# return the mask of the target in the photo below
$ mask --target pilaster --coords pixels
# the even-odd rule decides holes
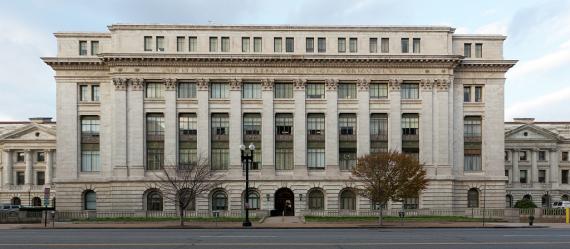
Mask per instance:
[[[400,90],[401,80],[397,79],[390,79],[389,82],[389,97],[390,103],[389,124],[389,142],[388,146],[389,150],[402,151],[402,144],[401,121],[401,115],[402,117],[401,108],[401,95]]]
[[[210,131],[209,96],[209,79],[198,79],[197,82],[197,103],[198,108],[197,117],[197,127],[199,127],[197,134],[197,150],[199,160],[209,159],[210,145]]]
[[[369,84],[369,80],[365,79],[357,79],[357,85],[358,93],[357,91],[358,102],[357,125],[357,155],[360,156],[364,155],[369,154],[370,150],[370,105]]]
[[[242,129],[241,131],[242,123],[241,96],[241,79],[233,79],[229,81],[230,87],[230,100],[229,127],[229,165],[230,175],[237,176],[242,176],[241,155],[240,146],[243,142],[242,137]]]
[[[338,160],[339,149],[338,122],[338,95],[337,91],[338,79],[326,79],[325,82],[325,97],[326,99],[327,113],[325,113],[325,165],[327,169],[326,171],[327,175],[338,175],[340,170]]]
[[[52,181],[53,175],[53,154],[52,156],[53,150],[49,149],[51,150],[45,150],[44,153],[46,157],[45,179],[45,185],[50,185]]]
[[[518,185],[520,186],[520,178],[519,159],[519,151],[518,149],[514,149],[512,155],[512,159],[513,171],[512,176],[513,174],[513,186]]]
[[[164,113],[165,121],[164,144],[164,159],[165,165],[178,165],[177,156],[177,122],[176,91],[176,79],[171,78],[167,78],[163,80],[165,87],[165,91],[164,95],[165,99],[165,106]]]
[[[262,153],[262,165],[261,167],[262,173],[260,174],[269,176],[275,174],[274,153],[274,140],[275,136],[274,129],[274,112],[273,95],[273,91],[274,79],[262,79],[262,101],[263,103],[261,119],[262,117],[262,139],[261,144],[263,148]]]
[[[437,119],[436,132],[434,136],[436,147],[437,145],[435,160],[437,161],[436,168],[436,175],[451,175],[449,160],[449,152],[450,148],[449,143],[449,115],[448,111],[449,103],[449,81],[446,79],[441,79],[436,81],[436,94],[437,96],[435,100],[436,106],[435,111]]]
[[[532,183],[534,184],[538,184],[538,167],[537,163],[538,159],[538,149],[534,148],[531,151],[531,174]]]
[[[113,121],[114,119],[113,127],[114,131],[112,144],[113,148],[113,169],[115,177],[128,177],[127,160],[127,127],[128,123],[127,114],[127,95],[126,97],[128,80],[127,78],[113,78],[113,82],[115,89],[113,96],[114,103],[113,110]]]
[[[294,169],[302,170],[303,166],[306,171],[306,123],[305,100],[305,91],[306,79],[294,79],[294,101],[295,105],[294,114],[294,124],[293,128],[294,140],[293,144],[294,148]]]
[[[435,173],[433,170],[434,163],[433,160],[435,152],[434,149],[433,136],[434,138],[434,125],[433,110],[435,109],[433,105],[433,81],[425,79],[420,81],[420,96],[422,103],[422,107],[420,117],[420,162],[424,163],[428,171],[428,175],[432,175]]]
[[[550,181],[552,189],[555,189],[559,187],[559,182],[561,171],[560,173],[559,164],[559,158],[558,154],[559,150],[557,149],[553,149],[549,151],[550,161],[549,159],[550,167]]]
[[[3,185],[6,186],[12,185],[13,179],[13,161],[12,154],[11,150],[5,149],[7,150],[3,150],[3,181]]]
[[[33,185],[33,161],[32,150],[25,150],[25,185]]]
[[[129,80],[129,90],[127,93],[128,102],[126,103],[128,108],[127,115],[128,129],[127,133],[128,149],[128,160],[127,164],[129,169],[128,176],[138,178],[144,177],[144,164],[145,166],[144,157],[145,153],[144,149],[145,140],[144,125],[146,121],[144,114],[144,80],[141,78],[133,78]]]

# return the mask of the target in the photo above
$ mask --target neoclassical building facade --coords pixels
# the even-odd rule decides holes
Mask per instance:
[[[570,148],[570,122],[538,122],[531,118],[521,118],[505,124],[505,174],[508,179],[506,190],[506,207],[513,207],[516,201],[526,198],[533,200],[538,207],[551,207],[553,202],[563,200],[568,201],[570,194],[569,174],[570,170],[570,162],[569,158]]]
[[[2,150],[0,157],[0,204],[10,204],[28,206],[52,206],[55,196],[55,191],[52,181],[56,167],[55,157],[56,143],[56,124],[49,118],[31,118],[27,121],[0,122],[0,150]],[[45,188],[50,188],[50,197],[48,203],[45,203],[45,197],[44,192]]]
[[[502,53],[504,35],[457,35],[454,28],[435,26],[386,27],[378,26],[243,26],[221,25],[126,25],[109,25],[109,31],[101,33],[56,33],[59,55],[42,59],[54,69],[57,88],[57,136],[58,170],[54,178],[58,191],[58,209],[137,210],[174,209],[162,197],[160,191],[148,188],[164,165],[191,165],[201,158],[208,159],[211,169],[223,177],[224,183],[209,193],[198,198],[191,208],[198,210],[242,210],[245,185],[239,145],[254,144],[257,148],[250,176],[252,189],[250,207],[263,210],[282,209],[285,202],[292,204],[290,215],[309,209],[342,210],[372,209],[376,206],[350,189],[360,183],[349,177],[358,156],[381,151],[398,150],[416,157],[424,163],[430,182],[426,190],[403,201],[406,208],[504,207],[505,192],[503,123],[505,72],[517,62],[504,59]]]

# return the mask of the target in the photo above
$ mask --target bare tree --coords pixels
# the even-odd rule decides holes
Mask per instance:
[[[387,204],[389,200],[400,201],[407,197],[415,196],[427,187],[426,172],[418,160],[394,150],[384,153],[376,153],[362,156],[358,158],[357,164],[351,173],[358,179],[354,179],[363,183],[363,187],[357,187],[358,193],[363,196],[380,205],[379,223],[382,225],[383,211],[383,206]]]
[[[196,197],[208,192],[222,183],[221,177],[210,170],[209,161],[201,157],[194,163],[186,165],[165,165],[160,173],[155,174],[159,181],[153,182],[151,187],[160,190],[163,195],[163,198],[174,203],[178,210],[180,218],[180,226],[184,226],[184,215],[187,207],[196,201]]]

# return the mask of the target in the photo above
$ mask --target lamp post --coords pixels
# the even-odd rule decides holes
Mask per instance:
[[[244,227],[251,227],[251,223],[249,219],[249,169],[253,162],[255,147],[253,144],[250,144],[248,148],[249,150],[249,156],[246,150],[246,146],[242,144],[240,147],[241,153],[241,159],[242,165],[245,165],[246,177],[246,186],[244,198],[245,218],[245,220],[242,225]]]

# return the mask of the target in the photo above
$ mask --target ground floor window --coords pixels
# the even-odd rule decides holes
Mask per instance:
[[[405,209],[418,209],[419,207],[419,197],[411,197],[407,198],[404,198],[403,203],[404,210]]]
[[[21,205],[21,199],[17,197],[13,197],[11,200],[11,205]]]
[[[146,201],[146,210],[149,211],[162,211],[163,209],[163,198],[161,193],[157,190],[151,190],[147,192]]]
[[[92,190],[87,190],[84,194],[84,209],[87,210],[96,210],[96,193]]]
[[[308,206],[310,210],[323,210],[324,208],[324,195],[322,191],[317,189],[316,189],[309,191],[308,200]]]
[[[506,208],[512,208],[513,206],[513,197],[510,195],[506,195]]]
[[[467,207],[470,208],[478,208],[479,206],[479,191],[475,188],[471,188],[468,192],[468,200]]]
[[[37,207],[41,207],[41,198],[37,197],[33,197],[35,198],[32,198],[32,206]]]
[[[248,209],[259,209],[260,207],[260,203],[259,205],[260,199],[260,197],[257,191],[253,190],[250,190],[248,196]]]
[[[222,190],[216,190],[212,195],[212,210],[227,210],[227,197],[226,193]]]
[[[348,189],[346,189],[342,191],[340,195],[340,209],[343,210],[356,210],[356,197],[353,191]]]

